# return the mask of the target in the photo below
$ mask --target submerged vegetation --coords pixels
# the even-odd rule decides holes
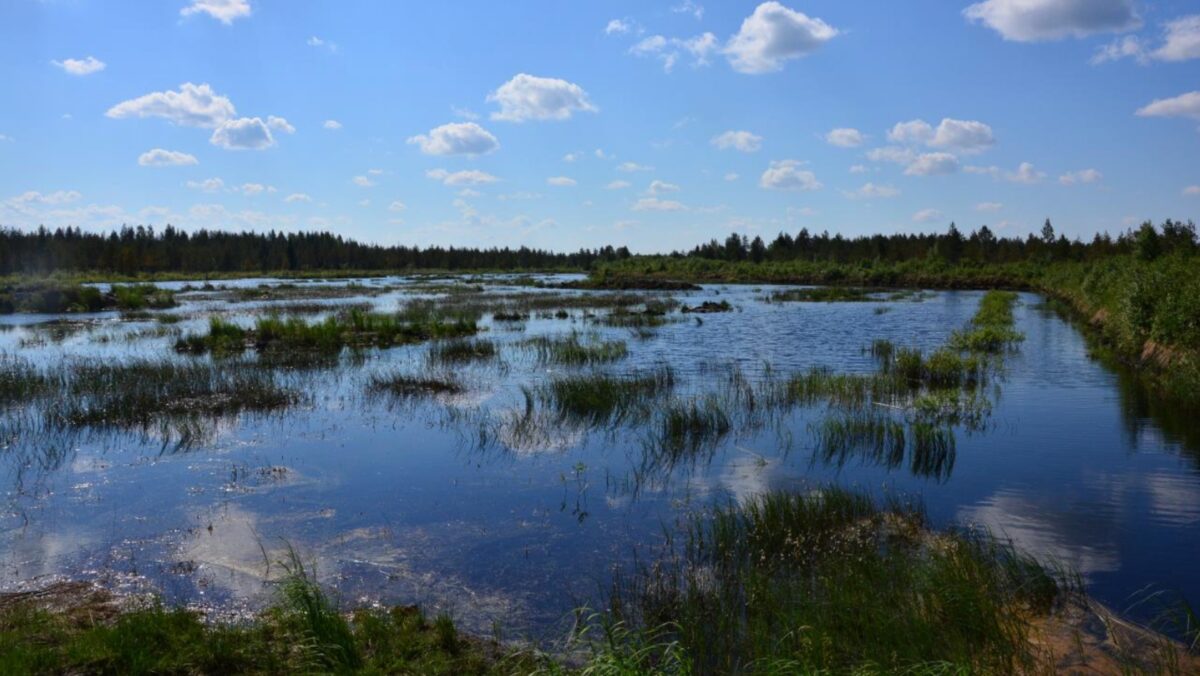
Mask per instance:
[[[580,365],[607,363],[623,359],[629,353],[624,341],[606,341],[595,339],[584,342],[578,333],[573,332],[565,336],[538,336],[525,341],[524,345],[535,351],[540,361],[547,364]]]

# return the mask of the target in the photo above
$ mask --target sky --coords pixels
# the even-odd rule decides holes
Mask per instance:
[[[1200,4],[1192,0],[789,0],[780,2],[677,0],[524,0],[513,2],[342,0],[3,0],[0,11],[0,227],[74,226],[100,232],[126,224],[236,230],[323,230],[382,244],[538,247],[563,250],[625,244],[637,253],[683,249],[732,231],[769,238],[802,229],[853,235],[988,227],[1009,236],[1038,232],[1047,217],[1070,238],[1120,231],[1146,220],[1200,216]]]

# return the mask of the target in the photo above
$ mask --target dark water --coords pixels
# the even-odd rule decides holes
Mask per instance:
[[[221,612],[252,610],[269,597],[268,580],[288,546],[294,547],[349,604],[416,603],[449,610],[469,629],[488,632],[495,621],[515,633],[552,636],[575,606],[600,603],[612,566],[627,565],[635,551],[648,556],[681,516],[718,502],[780,488],[801,489],[829,482],[921,495],[937,523],[979,524],[1012,539],[1021,549],[1078,570],[1098,599],[1123,609],[1146,587],[1200,597],[1193,564],[1200,551],[1200,422],[1173,415],[1143,393],[1129,377],[1090,359],[1083,336],[1030,295],[1022,295],[1015,319],[1026,339],[989,392],[997,400],[985,431],[959,431],[951,465],[931,474],[853,456],[835,464],[814,456],[813,410],[740,433],[687,462],[669,468],[646,464],[647,429],[585,430],[551,424],[534,438],[520,438],[506,421],[523,407],[521,387],[572,369],[543,367],[517,343],[540,333],[579,331],[627,340],[631,356],[604,369],[621,372],[670,364],[684,393],[710,391],[737,369],[752,379],[824,365],[841,372],[871,372],[876,362],[864,349],[876,338],[933,350],[973,316],[981,293],[953,292],[879,303],[764,303],[761,288],[716,286],[680,297],[691,305],[706,299],[728,299],[738,311],[668,324],[644,339],[583,320],[532,319],[519,327],[492,325],[487,336],[506,345],[500,360],[463,369],[467,393],[407,404],[365,397],[369,375],[397,368],[426,371],[427,344],[368,353],[332,369],[297,375],[311,399],[284,414],[215,421],[204,442],[184,449],[151,434],[87,434],[62,440],[23,439],[0,451],[0,587],[34,586],[63,576],[89,578]],[[70,317],[69,325],[44,324],[56,317],[1,317],[0,350],[48,364],[80,357],[193,359],[173,354],[174,333],[202,328],[210,310],[247,323],[263,305],[184,295],[180,323],[163,328],[151,321],[123,321],[115,314]],[[397,308],[410,294],[392,289],[382,294],[320,302],[367,301],[383,309]],[[488,294],[526,291],[489,285]],[[364,281],[381,288],[405,280]]]

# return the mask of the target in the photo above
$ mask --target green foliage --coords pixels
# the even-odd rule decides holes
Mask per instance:
[[[625,358],[628,352],[625,342],[593,340],[584,342],[578,333],[573,332],[565,336],[537,336],[525,342],[526,346],[534,350],[542,364],[585,365],[613,362]]]

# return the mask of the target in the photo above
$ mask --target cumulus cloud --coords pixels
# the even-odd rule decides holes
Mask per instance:
[[[1097,65],[1126,58],[1133,58],[1143,63],[1148,61],[1146,50],[1141,40],[1136,36],[1124,36],[1098,48],[1089,62],[1093,65]]]
[[[739,180],[739,175],[735,172],[729,172],[724,175],[724,181],[731,182]]]
[[[1137,110],[1136,115],[1144,117],[1184,117],[1200,119],[1200,91],[1193,91],[1175,97],[1164,99],[1157,99]]]
[[[617,170],[628,173],[653,170],[653,167],[639,164],[631,161],[627,161],[617,166]]]
[[[568,187],[577,185],[577,182],[572,178],[564,176],[556,176],[554,177],[547,178],[547,184],[558,187]]]
[[[258,183],[245,183],[239,187],[234,189],[235,192],[240,192],[245,196],[255,196],[267,192],[277,192],[275,187]]]
[[[812,18],[772,0],[758,5],[752,14],[744,20],[738,32],[729,41],[723,50],[733,69],[741,73],[758,74],[781,70],[786,61],[808,55],[838,35],[839,31],[819,18]]]
[[[1164,30],[1163,44],[1152,53],[1153,58],[1165,61],[1174,62],[1200,58],[1200,15],[1191,15],[1167,23]]]
[[[705,11],[704,7],[690,0],[683,0],[683,1],[671,7],[671,12],[679,14],[689,14],[698,20],[702,19]]]
[[[1182,194],[1186,196],[1200,196],[1200,185],[1193,185],[1183,188]]]
[[[49,193],[44,193],[37,191],[27,191],[4,202],[9,205],[48,205],[52,206],[73,203],[83,198],[82,194],[74,190],[60,190]]]
[[[499,104],[500,110],[491,114],[491,119],[515,122],[530,120],[567,120],[576,112],[597,112],[597,108],[591,103],[586,92],[578,85],[561,79],[538,77],[521,72],[487,96],[487,101]]]
[[[897,188],[887,185],[879,185],[869,182],[854,191],[843,191],[845,195],[853,199],[892,198],[900,195],[901,191]]]
[[[90,55],[82,59],[67,59],[60,61],[51,61],[52,64],[60,68],[67,73],[76,76],[84,76],[104,70],[107,67],[105,63]]]
[[[628,181],[622,180],[614,180],[605,186],[606,189],[611,190],[625,189],[631,187],[632,184]]]
[[[762,141],[762,137],[745,130],[730,130],[718,135],[711,139],[711,144],[720,149],[735,149],[739,151],[748,153],[758,151],[761,147]]]
[[[214,177],[200,181],[189,180],[185,183],[186,187],[208,193],[214,193],[219,191],[224,187],[224,183],[222,179]]]
[[[994,134],[990,126],[978,121],[957,120],[950,118],[944,118],[939,125],[929,143],[930,146],[949,149],[967,153],[979,152],[995,144]]]
[[[227,120],[216,128],[210,138],[210,143],[228,150],[245,150],[249,149],[260,150],[272,147],[276,143],[270,129],[279,127],[265,122],[258,117]],[[272,120],[280,120],[283,118],[268,118]]]
[[[944,118],[936,129],[923,120],[919,119],[898,123],[888,132],[888,139],[894,143],[917,145],[925,145],[968,153],[981,151],[995,144],[994,134],[990,126],[978,121]]]
[[[864,134],[858,130],[853,128],[837,128],[830,131],[825,137],[826,142],[834,146],[845,148],[851,148],[860,146],[865,142],[866,138]]]
[[[284,202],[289,203],[300,203],[298,202],[312,203],[312,198],[308,194],[302,193],[293,193],[284,198]]]
[[[667,193],[677,192],[681,189],[678,185],[656,179],[651,182],[647,190],[647,194],[652,195],[657,195]]]
[[[167,166],[179,166],[194,165],[198,164],[198,160],[192,155],[183,152],[166,150],[161,148],[155,148],[140,155],[138,159],[138,164],[142,166],[162,167]]]
[[[632,211],[660,211],[664,212],[681,211],[686,210],[687,207],[678,201],[670,200],[664,200],[654,197],[640,198],[632,207]]]
[[[338,47],[336,43],[326,40],[314,35],[307,39],[306,44],[311,47],[318,48],[326,48],[329,52],[334,53],[338,52]]]
[[[339,130],[343,128],[343,125],[338,121],[334,119],[329,119],[324,121],[323,128],[329,130]]]
[[[1005,175],[1006,180],[1016,183],[1027,184],[1039,183],[1045,176],[1044,172],[1037,171],[1031,163],[1023,161],[1015,172],[1010,172]]]
[[[418,145],[422,153],[429,155],[466,155],[473,156],[489,153],[499,148],[499,143],[495,136],[479,125],[473,122],[444,124],[431,130],[427,133],[408,138],[407,143]]]
[[[917,157],[917,153],[911,149],[895,146],[887,146],[873,149],[867,152],[867,158],[873,162],[887,162],[899,164],[908,164],[914,161]]]
[[[236,115],[236,111],[229,98],[216,94],[208,83],[198,85],[188,82],[181,85],[178,91],[154,92],[116,104],[106,112],[106,116],[114,119],[158,117],[166,119],[173,124],[206,128],[216,128]]]
[[[668,38],[661,35],[655,35],[647,37],[632,46],[628,52],[636,56],[654,56],[660,59],[666,72],[671,72],[681,56],[685,54],[691,57],[691,66],[696,67],[708,65],[712,54],[718,49],[718,41],[715,35],[710,32],[706,32],[688,39]]]
[[[853,174],[857,174],[868,173],[869,171],[868,167],[860,164],[855,164],[857,165],[852,165],[849,169],[849,173]]]
[[[954,155],[942,152],[920,154],[906,168],[904,172],[906,175],[921,176],[941,175],[955,173],[959,168],[959,161]]]
[[[1099,33],[1118,32],[1137,28],[1142,24],[1131,0],[987,0],[971,5],[962,11],[969,21],[981,23],[995,30],[1006,40],[1024,42],[1055,40],[1070,37],[1083,37]]]
[[[291,134],[295,132],[295,127],[293,126],[284,118],[271,115],[267,119],[267,126],[272,130]]]
[[[768,189],[802,191],[810,191],[819,189],[823,186],[816,178],[813,172],[802,168],[802,163],[796,160],[771,161],[769,168],[760,177],[760,186]]]
[[[450,172],[444,169],[433,169],[426,172],[426,176],[432,179],[441,181],[444,185],[455,186],[476,185],[492,183],[498,181],[497,177],[479,170],[465,170],[454,172]]]
[[[252,10],[248,0],[193,0],[191,4],[181,9],[180,14],[185,17],[200,13],[206,14],[215,19],[227,25],[231,24],[234,20],[249,16]]]
[[[1095,169],[1089,168],[1078,171],[1065,173],[1058,178],[1060,184],[1065,185],[1085,184],[1094,183],[1100,181],[1103,177],[1102,173]]]
[[[388,211],[393,212],[398,212],[406,210],[407,206],[402,202],[397,200],[390,203],[388,207]]]
[[[373,187],[377,184],[366,175],[359,175],[352,178],[352,182],[358,187],[367,188]]]
[[[936,209],[929,208],[921,210],[913,214],[912,219],[914,222],[921,223],[925,223],[941,219],[943,216],[942,212]]]
[[[983,212],[991,212],[998,211],[1003,208],[1003,204],[996,202],[982,202],[975,205],[975,210]]]

